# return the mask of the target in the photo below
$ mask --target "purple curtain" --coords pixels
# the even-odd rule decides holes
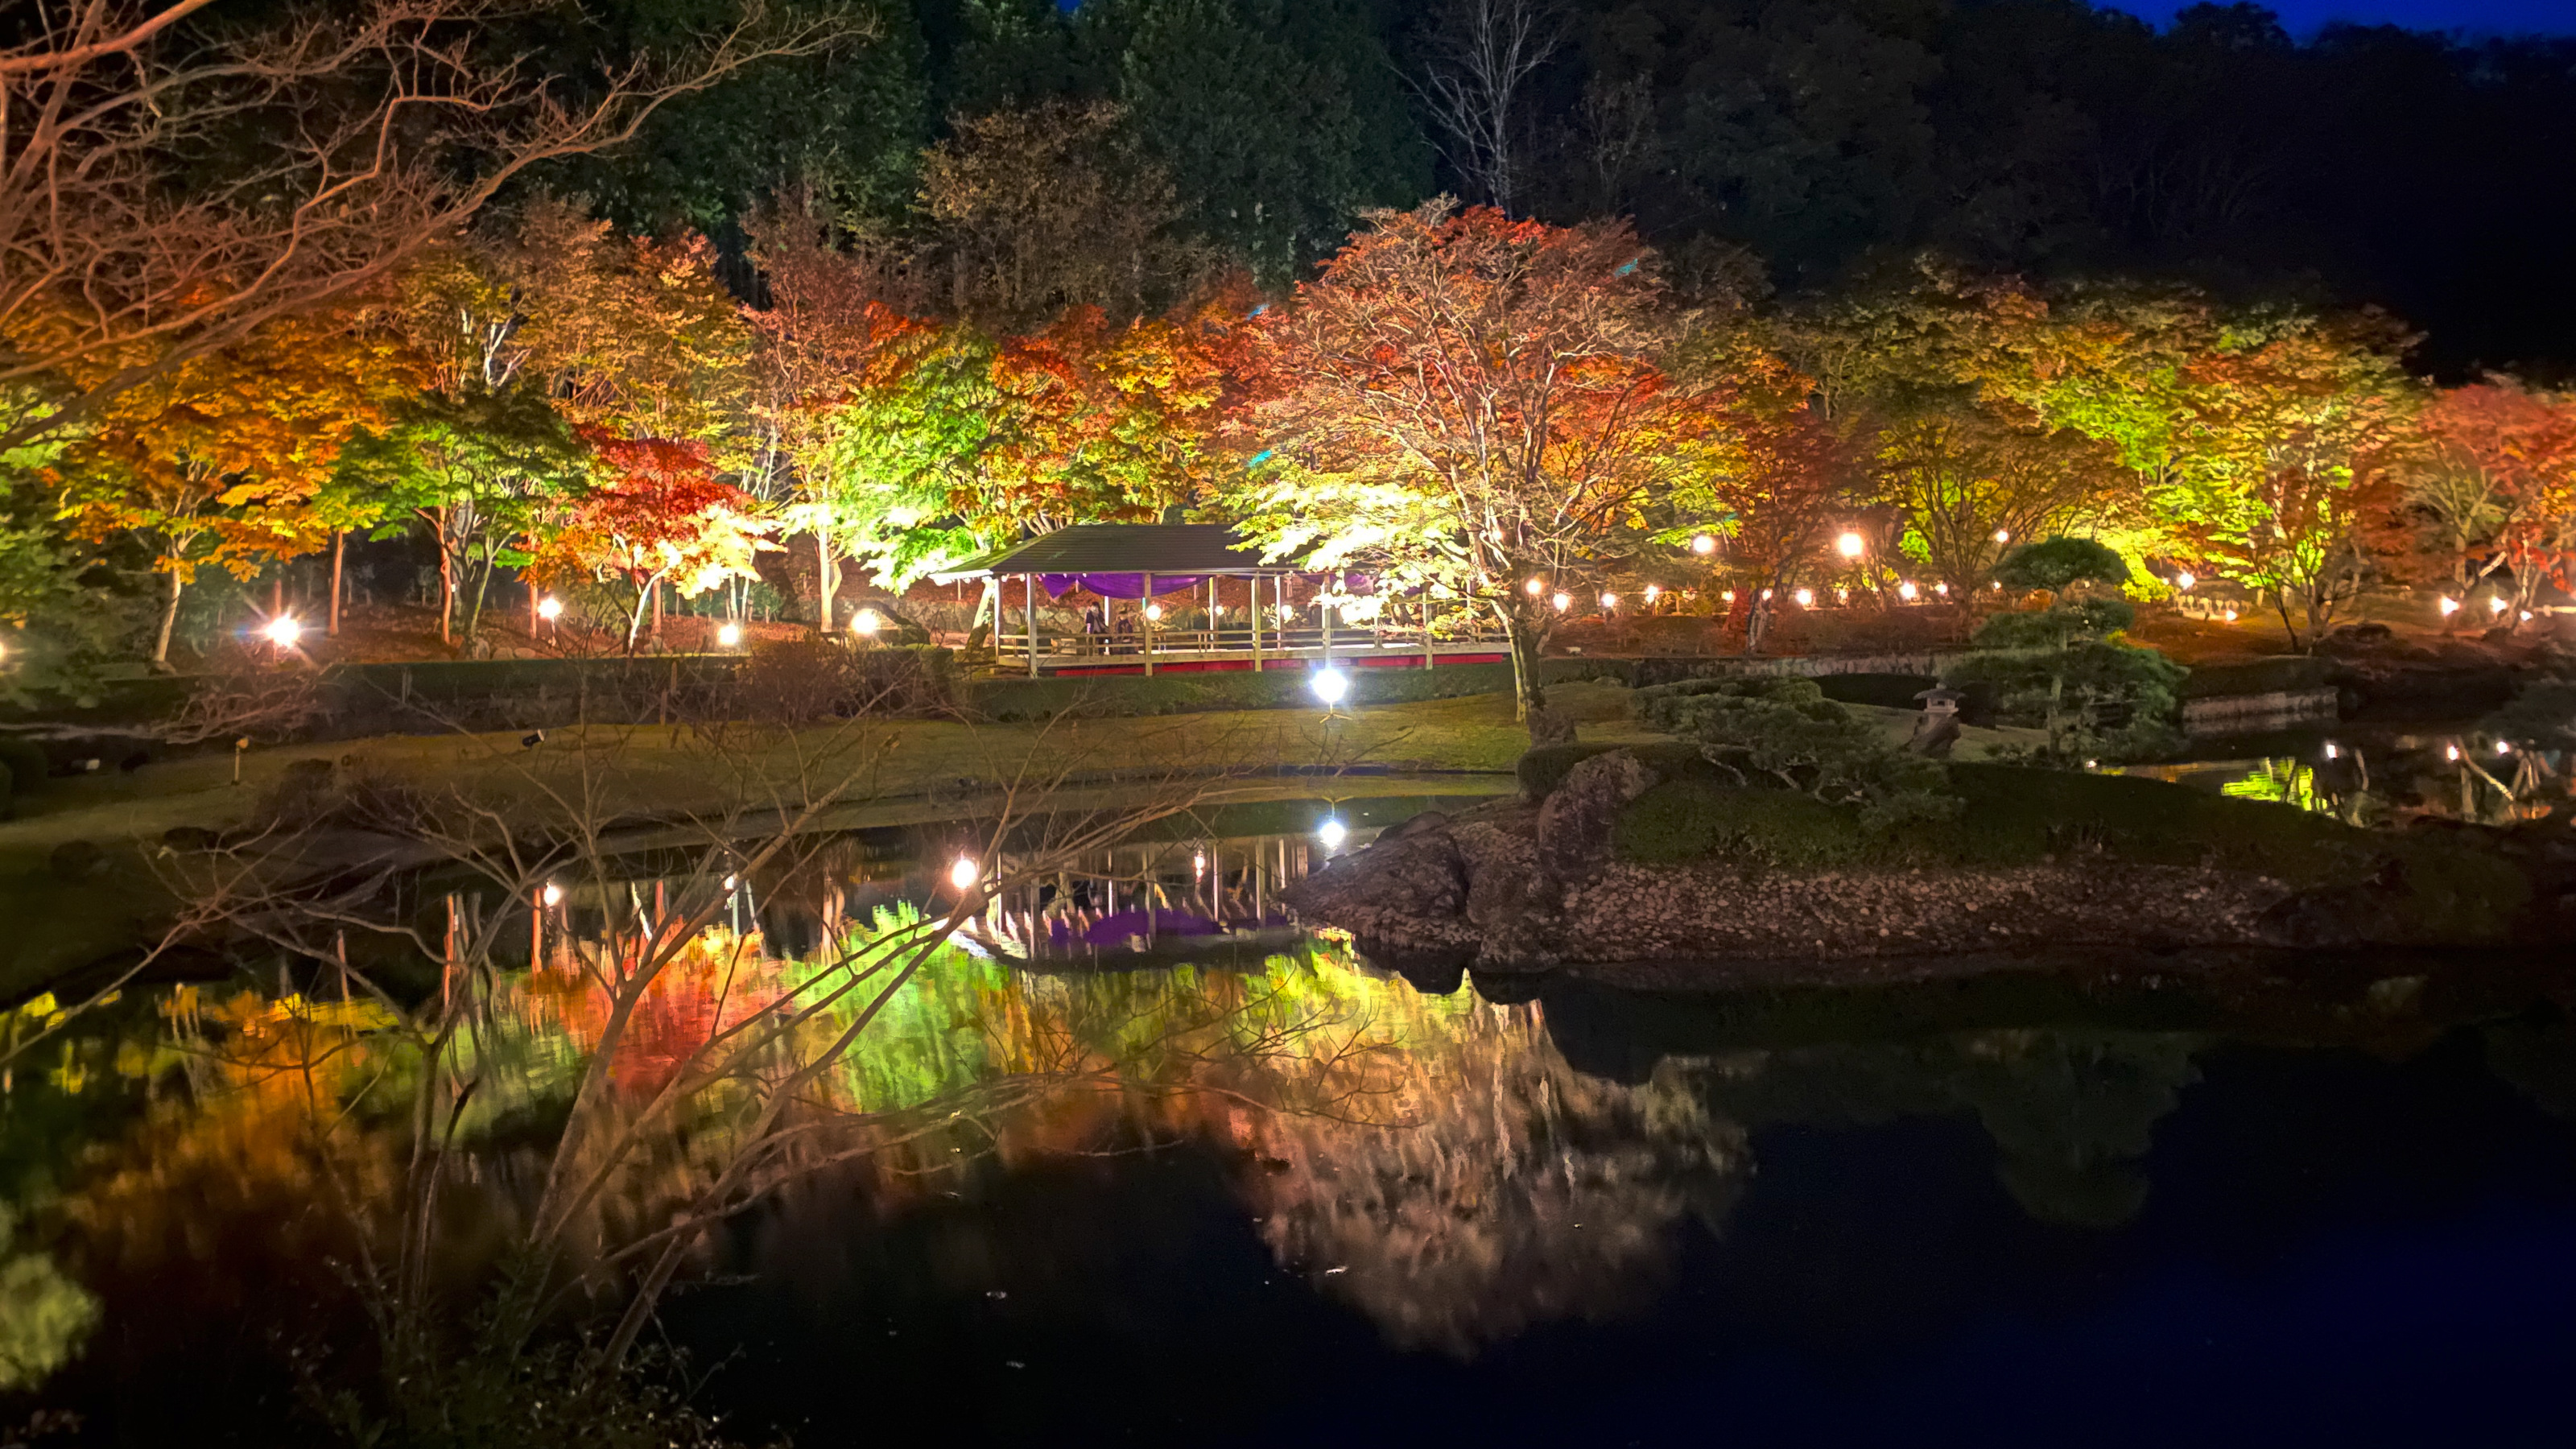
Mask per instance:
[[[1144,574],[1134,573],[1043,574],[1038,577],[1050,597],[1060,597],[1077,586],[1105,597],[1135,599],[1144,596]],[[1157,595],[1187,590],[1204,584],[1208,576],[1155,574],[1153,578]]]

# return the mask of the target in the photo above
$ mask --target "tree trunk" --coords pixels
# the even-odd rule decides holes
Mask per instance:
[[[454,553],[447,530],[447,518],[443,509],[437,521],[442,597],[440,636],[442,644],[453,644],[453,621],[457,588]]]
[[[819,528],[815,534],[818,562],[818,596],[817,627],[818,637],[830,637],[835,624],[834,615],[838,581],[836,560],[825,533]]]
[[[655,595],[658,577],[639,584],[638,598],[631,614],[625,642],[625,651],[630,657],[635,653],[646,612]]]
[[[652,626],[652,638],[658,643],[662,641],[664,616],[662,595],[660,585],[661,581],[658,576],[652,583],[650,591]]]
[[[184,585],[179,574],[174,570],[168,574],[169,584],[166,601],[151,662],[156,668],[168,669],[168,654],[173,635],[182,592]]]
[[[327,635],[335,638],[339,635],[343,602],[343,585],[345,542],[345,530],[334,530],[333,550]]]
[[[1539,663],[1547,632],[1544,623],[1521,619],[1507,605],[1496,610],[1507,640],[1514,673],[1515,720],[1525,723],[1546,704],[1539,676]]]

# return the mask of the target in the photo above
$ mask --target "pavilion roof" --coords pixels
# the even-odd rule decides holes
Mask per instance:
[[[955,565],[930,575],[937,582],[1023,575],[1152,574],[1182,576],[1227,575],[1270,575],[1297,571],[1289,565],[1266,563],[1225,524],[1081,524],[1054,531]]]

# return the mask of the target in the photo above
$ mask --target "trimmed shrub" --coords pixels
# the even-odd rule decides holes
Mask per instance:
[[[1612,841],[1618,857],[1643,864],[1719,860],[1757,868],[1818,869],[1845,867],[1902,857],[1903,843],[1864,828],[1860,811],[1785,790],[1746,789],[1703,776],[1686,775],[1656,784],[1621,812]]]

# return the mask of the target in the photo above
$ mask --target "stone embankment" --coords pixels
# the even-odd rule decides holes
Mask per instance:
[[[2507,864],[2495,847],[2458,848],[2510,882],[2473,921],[2436,921],[2427,912],[2443,898],[2446,849],[2430,839],[2379,851],[2354,831],[2361,872],[2295,883],[2205,851],[2199,864],[2122,858],[2079,843],[2015,864],[1937,864],[1820,869],[1754,868],[1716,858],[1650,864],[1618,858],[1611,846],[1621,812],[1658,780],[1633,754],[1613,752],[1582,761],[1543,802],[1499,801],[1456,817],[1426,816],[1327,866],[1289,890],[1284,899],[1307,919],[1347,930],[1374,956],[1511,973],[1578,964],[1649,961],[1826,962],[2226,948],[2313,950],[2380,946],[2526,946],[2576,919],[2576,882],[2565,842],[2549,841],[2545,868]]]
[[[1528,971],[1569,963],[1678,959],[1838,959],[2099,945],[2160,948],[2289,944],[2276,915],[2294,893],[2276,880],[2187,867],[2058,863],[2001,869],[1937,868],[1811,872],[1750,872],[1722,864],[1641,865],[1540,846],[1540,810],[1516,802],[1395,836],[1339,859],[1291,889],[1287,899],[1304,916],[1348,930],[1365,945],[1390,955],[1453,959],[1489,970]]]

